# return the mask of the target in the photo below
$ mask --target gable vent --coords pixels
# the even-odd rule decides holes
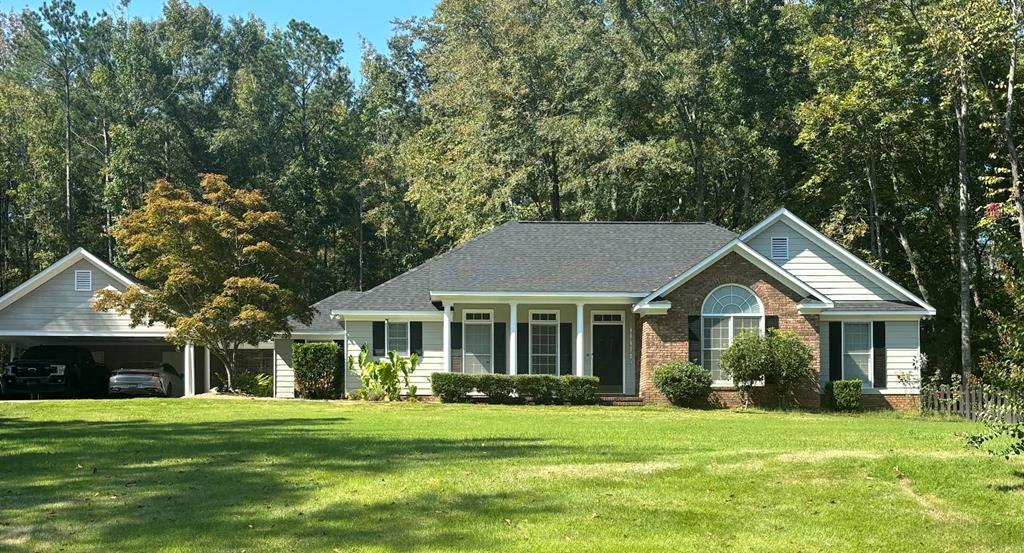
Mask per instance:
[[[74,280],[75,291],[81,291],[92,292],[92,271],[88,270],[76,270],[75,273],[75,282]]]
[[[789,237],[771,237],[771,260],[787,261],[790,258],[789,251]]]

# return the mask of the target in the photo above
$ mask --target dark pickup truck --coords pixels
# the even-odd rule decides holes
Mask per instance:
[[[88,349],[74,346],[34,346],[24,351],[20,357],[6,366],[0,379],[0,390],[5,395],[25,394],[36,395],[61,395],[75,397],[103,397],[106,393],[109,372],[105,366],[96,363]]]

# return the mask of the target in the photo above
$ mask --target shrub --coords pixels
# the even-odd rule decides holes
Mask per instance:
[[[654,383],[658,390],[668,398],[671,403],[678,406],[693,405],[699,402],[706,400],[711,390],[712,380],[709,370],[689,362],[672,362],[657,367],[654,374]]]
[[[483,374],[481,375],[471,375],[475,381],[475,389],[486,396],[489,403],[512,403],[512,395],[515,389],[514,377],[502,374]]]
[[[597,396],[599,381],[598,377],[588,376],[581,377],[575,376],[564,376],[559,378],[561,386],[561,390],[558,396],[561,401],[567,403],[574,405],[591,405],[597,403]]]
[[[762,339],[763,345],[763,369],[766,379],[776,385],[780,407],[786,408],[794,402],[798,387],[802,384],[807,385],[814,375],[811,365],[813,358],[811,350],[799,337],[795,332],[770,329]]]
[[[356,394],[356,398],[374,401],[384,400],[395,401],[401,398],[403,387],[408,390],[409,398],[415,398],[417,387],[410,384],[410,376],[419,364],[419,358],[415,353],[406,358],[393,351],[388,354],[387,358],[376,361],[371,360],[367,348],[363,345],[357,357],[349,356],[348,361],[348,370],[359,378],[361,386]]]
[[[734,380],[739,391],[744,406],[749,405],[753,388],[758,382],[765,379],[764,363],[765,351],[764,342],[759,334],[752,332],[744,332],[735,337],[733,342],[721,355],[720,365],[722,370]]]
[[[547,405],[555,403],[558,396],[561,391],[561,385],[558,377],[553,375],[516,375],[515,380],[516,390],[521,399],[531,401],[536,404]]]
[[[437,372],[431,373],[431,385],[433,393],[443,402],[450,403],[468,402],[469,398],[468,394],[473,391],[476,386],[477,380],[473,375],[459,373]]]
[[[829,382],[826,388],[826,397],[828,406],[833,410],[842,411],[860,411],[862,408],[862,382],[858,379],[851,380],[842,380]]]
[[[245,371],[238,374],[234,377],[234,382],[236,389],[245,394],[257,397],[270,397],[272,393],[272,389],[273,379],[271,375],[260,372]]]
[[[296,389],[301,397],[312,399],[336,399],[340,397],[343,385],[343,374],[340,367],[340,348],[333,342],[321,343],[297,343],[292,345],[292,352]]]

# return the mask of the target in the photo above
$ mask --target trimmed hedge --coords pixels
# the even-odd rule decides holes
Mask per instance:
[[[829,408],[838,411],[860,411],[862,408],[862,381],[857,379],[852,380],[847,380],[833,381],[828,383],[826,389],[826,398]]]
[[[691,406],[707,400],[711,390],[712,380],[709,370],[689,362],[672,362],[656,367],[654,375],[654,383],[657,389],[668,398],[671,403],[678,406]]]
[[[292,357],[296,390],[300,397],[311,399],[338,399],[342,395],[344,379],[344,374],[340,360],[341,351],[337,344],[330,342],[320,343],[295,343],[292,347]]]
[[[535,404],[569,404],[580,405],[593,404],[597,402],[598,379],[593,377],[538,375],[466,374],[458,373],[436,372],[431,374],[431,384],[433,392],[444,403],[459,403],[471,401],[470,393],[475,391],[483,395],[486,402],[497,404],[531,402]]]

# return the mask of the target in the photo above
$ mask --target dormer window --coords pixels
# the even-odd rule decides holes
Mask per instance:
[[[789,246],[789,237],[771,237],[771,259],[777,261],[787,261],[790,259]]]
[[[92,270],[76,270],[74,273],[74,287],[75,291],[84,292],[90,292],[93,290],[92,279]]]

